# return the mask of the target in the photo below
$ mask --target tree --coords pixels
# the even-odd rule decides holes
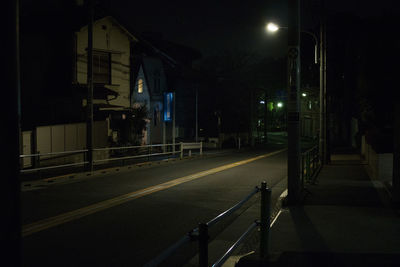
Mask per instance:
[[[140,145],[143,137],[143,133],[149,120],[148,118],[149,116],[146,105],[139,105],[141,106],[134,107],[129,111],[125,113],[123,119],[119,121],[120,125],[119,124],[119,129],[121,129],[121,143],[123,144],[136,145]]]

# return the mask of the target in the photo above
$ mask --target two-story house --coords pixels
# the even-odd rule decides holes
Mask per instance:
[[[163,105],[164,95],[168,90],[167,85],[167,81],[163,65],[161,59],[156,57],[143,57],[137,74],[134,88],[132,92],[131,105],[134,107],[142,105],[146,105],[148,111],[149,117],[143,142],[145,144],[149,144],[164,143],[167,133],[167,128],[171,128],[171,126],[165,124],[163,115],[164,107]]]
[[[127,143],[130,141],[126,117],[129,116],[131,109],[131,93],[133,84],[132,53],[133,43],[139,41],[113,17],[108,16],[93,22],[93,76],[94,88],[93,92],[94,118],[98,120],[107,120],[108,124],[108,134],[114,142],[121,143]],[[88,28],[86,24],[80,30],[75,33],[76,49],[74,84],[83,90],[87,90],[87,58]],[[82,94],[82,105],[86,107],[87,99],[85,94]]]

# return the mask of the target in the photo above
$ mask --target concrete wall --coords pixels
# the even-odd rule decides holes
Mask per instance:
[[[391,183],[392,179],[393,167],[393,153],[385,153],[379,154],[374,151],[372,147],[367,142],[362,142],[362,152],[364,152],[366,164],[366,170],[371,179],[376,179],[381,181],[385,183]],[[363,137],[362,140],[366,140]]]
[[[86,123],[75,123],[77,124],[56,125],[36,127],[36,132],[36,148],[30,149],[34,146],[32,144],[35,140],[33,140],[34,136],[31,131],[22,132],[22,154],[26,155],[28,154],[60,152],[81,150],[86,149]],[[84,160],[83,154],[74,154],[76,155],[66,156],[52,155],[40,156],[40,161],[38,162],[36,167],[58,164],[63,164],[75,162],[80,162]],[[94,148],[103,148],[108,146],[107,123],[106,121],[96,121],[93,126],[94,138]],[[25,168],[34,166],[34,157],[23,159],[23,167]],[[108,152],[96,152],[94,155],[94,159],[102,159],[108,157]]]

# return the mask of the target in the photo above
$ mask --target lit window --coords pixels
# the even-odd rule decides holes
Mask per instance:
[[[143,93],[143,81],[144,80],[140,79],[138,81],[138,93]]]

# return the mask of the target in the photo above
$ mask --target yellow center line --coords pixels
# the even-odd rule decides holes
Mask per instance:
[[[157,185],[129,193],[103,201],[78,209],[55,216],[51,217],[29,224],[22,226],[22,236],[27,236],[40,231],[78,219],[83,217],[124,203],[150,194],[173,187],[180,184],[187,182],[209,175],[213,174],[238,166],[242,165],[267,157],[280,153],[287,149],[283,149],[277,151],[252,158],[214,168],[209,170],[203,171],[176,179]]]

